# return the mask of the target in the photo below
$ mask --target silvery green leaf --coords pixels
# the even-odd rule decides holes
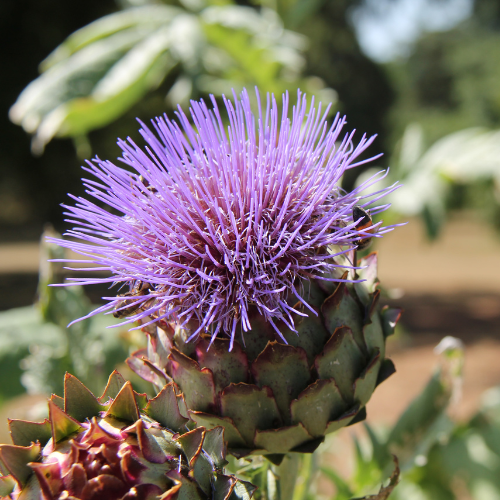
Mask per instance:
[[[83,27],[72,34],[47,57],[41,64],[41,70],[46,71],[52,66],[68,58],[88,45],[119,32],[140,25],[149,26],[153,29],[158,28],[179,13],[179,9],[172,6],[162,5],[147,5],[140,7],[132,8],[105,16]]]

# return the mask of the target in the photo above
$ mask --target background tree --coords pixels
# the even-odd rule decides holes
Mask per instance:
[[[349,17],[349,2],[295,2],[289,2],[288,14],[293,11],[293,15],[281,15],[285,20],[285,27],[297,30],[310,38],[304,76],[320,77],[309,81],[315,88],[331,87],[341,94],[338,109],[349,117],[349,126],[368,133],[380,133],[382,138],[378,143],[379,148],[383,148],[385,134],[384,117],[391,100],[392,91],[382,69],[363,55],[357,43]],[[25,227],[33,227],[32,233],[39,233],[41,224],[48,220],[58,224],[60,220],[59,206],[68,191],[78,193],[81,160],[76,158],[70,142],[66,140],[51,141],[40,158],[30,156],[28,139],[20,129],[11,125],[3,118],[0,127],[8,138],[1,146],[5,164],[0,174],[3,188],[0,192],[0,202],[3,207],[1,224],[9,228],[21,224]],[[62,42],[71,32],[97,18],[115,11],[115,4],[111,1],[85,4],[85,15],[71,18],[72,9],[55,1],[42,9],[30,0],[24,0],[22,10],[14,0],[9,0],[2,5],[6,15],[2,16],[4,45],[15,44],[15,52],[4,51],[4,66],[13,77],[9,84],[9,90],[0,97],[4,117],[9,107],[27,83],[37,77],[37,66],[57,44]],[[151,117],[169,110],[165,97],[179,76],[179,68],[174,68],[154,91],[148,93],[138,103],[131,107],[115,122],[90,132],[88,136],[94,151],[111,158],[116,157],[115,138],[135,129],[135,116]],[[197,97],[205,95],[200,87]],[[241,5],[252,5],[248,2],[237,1]],[[374,90],[378,96],[376,100],[371,97]],[[257,10],[270,5],[258,6],[253,5]],[[277,12],[287,14],[283,8]]]
[[[495,128],[500,126],[500,90],[498,83],[500,76],[500,68],[498,64],[500,57],[500,5],[495,0],[476,0],[471,17],[450,31],[426,34],[416,43],[413,53],[405,62],[397,61],[387,65],[387,70],[397,94],[396,100],[390,114],[391,145],[399,138],[408,123],[417,122],[422,126],[427,140],[433,142],[448,134],[468,127],[479,126]]]

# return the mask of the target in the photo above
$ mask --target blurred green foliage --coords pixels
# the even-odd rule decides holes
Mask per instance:
[[[66,250],[44,241],[46,236],[55,236],[52,230],[47,230],[42,240],[41,251],[41,264],[37,303],[33,306],[18,308],[0,313],[0,402],[27,392],[34,394],[62,394],[64,375],[66,371],[75,375],[95,393],[102,392],[109,375],[118,364],[123,362],[129,353],[127,335],[127,328],[107,328],[118,322],[111,316],[97,315],[67,326],[71,321],[89,314],[94,308],[87,299],[81,286],[53,287],[48,285],[63,282],[63,263],[47,263],[47,259],[64,259]]]
[[[500,130],[490,130],[482,128],[471,128],[452,133],[438,140],[427,148],[425,144],[423,128],[418,124],[411,124],[406,129],[391,158],[391,169],[384,181],[387,186],[398,180],[402,185],[399,189],[387,196],[387,200],[391,205],[390,210],[384,214],[384,222],[394,222],[413,216],[422,216],[429,239],[436,238],[451,211],[464,209],[475,210],[482,218],[500,231]],[[377,172],[379,168],[370,168],[357,179],[358,183]]]
[[[18,31],[29,44],[28,34],[36,32],[42,46],[51,48],[63,42],[41,65],[42,75],[33,81],[13,108],[10,115],[34,136],[34,149],[40,151],[53,136],[72,137],[81,157],[97,152],[102,157],[114,158],[118,152],[113,146],[116,137],[134,136],[136,115],[146,120],[163,112],[171,113],[177,102],[184,104],[189,97],[199,98],[257,84],[263,89],[280,93],[286,88],[293,92],[298,86],[329,101],[338,96],[337,110],[347,113],[349,125],[369,134],[379,133],[378,150],[391,152],[381,164],[397,165],[393,152],[409,124],[418,123],[428,146],[450,134],[473,127],[498,128],[500,124],[499,66],[500,8],[495,0],[475,0],[472,17],[448,32],[423,34],[408,59],[380,65],[370,60],[361,52],[353,30],[352,15],[355,9],[371,9],[367,0],[174,0],[119,0],[88,4],[87,13],[95,12],[93,23],[81,15],[83,26],[64,40],[64,23],[55,16],[28,26],[29,12],[35,12],[34,0],[29,0],[23,15],[3,16],[15,20]],[[3,160],[0,175],[0,224],[57,221],[61,218],[58,204],[68,191],[80,194],[78,163],[65,141],[52,141],[41,159],[28,158],[26,143],[18,147],[20,136],[5,125],[8,133],[1,152]],[[445,179],[447,187],[432,207],[425,202],[421,211],[431,236],[437,235],[449,209],[482,206],[482,215],[499,227],[498,184],[492,177],[469,181]],[[10,72],[10,80],[19,93],[29,80],[24,76],[29,59],[22,55],[23,67]],[[361,169],[351,169],[344,178],[344,187],[350,189]],[[31,40],[29,54],[37,53],[38,45]],[[0,32],[11,38],[9,23]],[[39,31],[44,23],[50,37]],[[15,100],[11,90],[3,99]],[[117,4],[122,10],[112,13]],[[8,50],[2,57],[12,57]]]
[[[474,210],[480,218],[500,231],[500,87],[498,83],[500,76],[500,4],[495,0],[475,0],[472,16],[449,31],[423,34],[415,45],[412,53],[406,60],[399,60],[383,65],[397,96],[389,114],[390,173],[386,180],[388,185],[399,180],[403,186],[387,198],[393,207],[384,216],[384,222],[399,222],[417,214],[423,219],[429,239],[437,238],[451,211]],[[369,170],[356,180],[359,185],[374,170]]]
[[[458,343],[447,337],[440,345],[443,358],[441,365],[418,397],[412,402],[392,428],[373,428],[365,423],[366,439],[354,437],[355,461],[352,477],[344,478],[328,467],[321,468],[322,474],[334,484],[336,489],[335,500],[351,500],[355,494],[377,492],[378,483],[388,477],[393,466],[391,454],[395,454],[399,459],[401,470],[400,482],[390,496],[391,500],[453,500],[460,499],[483,500],[497,500],[500,496],[500,387],[492,388],[484,393],[482,405],[476,414],[467,421],[456,423],[447,414],[448,406],[459,393],[463,360],[463,353]]]
[[[351,499],[354,491],[373,489],[377,479],[387,477],[390,466],[389,451],[398,453],[403,462],[401,480],[391,495],[391,500],[454,500],[458,499],[493,500],[500,498],[500,388],[489,389],[483,396],[483,405],[469,421],[457,423],[449,419],[444,411],[442,395],[437,384],[440,376],[439,371],[431,380],[422,393],[409,407],[391,430],[366,428],[368,437],[366,441],[355,440],[355,474],[346,481],[326,467],[322,472],[336,485],[337,493],[335,500]],[[406,435],[404,447],[396,446],[395,436]],[[415,458],[408,462],[404,457],[412,454]]]

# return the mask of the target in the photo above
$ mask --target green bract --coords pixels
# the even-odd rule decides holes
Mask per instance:
[[[281,325],[280,329],[289,344],[280,343],[272,326],[256,313],[250,319],[252,330],[245,335],[244,344],[236,342],[232,351],[228,352],[229,340],[217,337],[210,346],[210,337],[202,336],[195,342],[184,342],[190,333],[185,329],[163,323],[154,328],[145,328],[149,336],[147,349],[137,351],[127,362],[142,377],[160,387],[166,382],[173,381],[185,398],[190,419],[205,428],[224,427],[230,453],[239,457],[251,454],[265,454],[271,461],[279,462],[284,454],[291,451],[312,452],[323,440],[325,435],[365,418],[365,407],[376,386],[395,371],[393,363],[385,357],[385,340],[393,331],[400,314],[400,309],[380,308],[377,275],[377,254],[372,254],[361,261],[360,277],[365,282],[351,283],[311,280],[301,294],[318,315],[309,312],[307,317],[297,315],[294,319],[298,335]]]
[[[223,500],[251,499],[255,486],[222,472],[226,463],[225,456],[224,429],[219,426],[207,431],[203,426],[187,432],[185,424],[189,421],[180,413],[184,405],[182,396],[176,395],[173,384],[166,385],[154,399],[149,400],[145,395],[135,393],[130,385],[115,371],[111,376],[103,395],[97,399],[76,377],[66,374],[64,399],[53,395],[49,401],[49,419],[39,423],[17,420],[9,420],[13,445],[0,445],[0,470],[4,475],[0,477],[0,497],[21,500],[161,500],[200,500],[217,499]]]

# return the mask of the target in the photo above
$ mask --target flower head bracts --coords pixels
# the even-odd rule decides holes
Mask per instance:
[[[224,98],[229,124],[226,128],[213,97],[211,111],[203,101],[193,102],[190,112],[194,127],[180,107],[177,114],[178,123],[162,116],[154,122],[155,133],[142,124],[141,134],[148,144],[144,151],[131,140],[117,142],[124,152],[121,161],[131,168],[123,168],[97,158],[85,168],[98,179],[86,181],[87,193],[112,208],[113,213],[84,198],[76,198],[76,207],[66,207],[77,226],[66,234],[81,241],[57,240],[58,244],[89,257],[101,269],[113,273],[109,278],[77,278],[74,283],[118,282],[128,284],[131,290],[126,297],[108,297],[109,303],[95,311],[123,311],[129,322],[169,320],[197,325],[191,336],[207,330],[214,338],[222,331],[234,338],[239,324],[244,332],[251,330],[248,307],[255,307],[278,331],[277,322],[282,321],[293,329],[293,313],[302,314],[289,304],[302,300],[298,290],[302,279],[314,278],[341,281],[334,258],[353,249],[360,237],[366,238],[367,232],[357,230],[352,216],[353,206],[373,204],[395,186],[370,194],[370,201],[359,194],[385,175],[381,172],[349,194],[338,186],[344,171],[367,161],[355,161],[375,139],[363,137],[355,148],[352,143],[353,133],[340,137],[346,119],[337,117],[329,128],[325,122],[329,109],[322,113],[321,107],[307,106],[306,98],[300,94],[289,118],[288,94],[284,96],[281,120],[275,99],[268,96],[266,109],[262,109],[258,94],[259,115],[252,114],[248,93],[244,90],[239,100],[234,96],[234,102]],[[379,236],[391,229],[378,227],[367,236]],[[372,214],[384,210],[387,206],[372,207]]]

